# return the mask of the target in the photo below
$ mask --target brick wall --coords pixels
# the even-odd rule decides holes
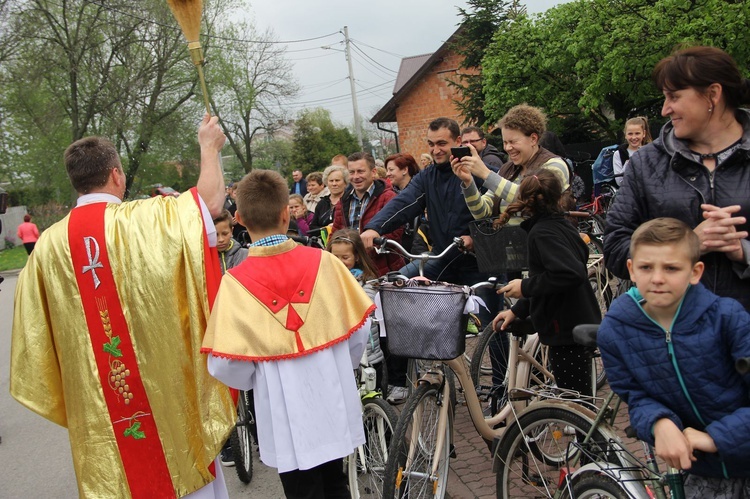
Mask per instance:
[[[464,119],[455,106],[454,99],[460,98],[460,92],[448,84],[450,80],[456,81],[458,74],[458,66],[461,60],[461,56],[448,51],[445,56],[424,74],[421,79],[409,92],[399,104],[396,110],[401,151],[409,153],[418,159],[420,154],[430,152],[426,142],[427,127],[432,120],[439,117],[447,117],[455,119],[462,127],[464,123]]]

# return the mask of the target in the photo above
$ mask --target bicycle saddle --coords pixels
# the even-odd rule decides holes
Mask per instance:
[[[588,347],[596,348],[597,344],[596,340],[599,324],[582,324],[574,327],[572,332],[574,340],[577,344]]]

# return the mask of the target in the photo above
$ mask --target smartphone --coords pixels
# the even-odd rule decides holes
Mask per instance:
[[[468,146],[460,146],[458,147],[451,147],[451,155],[455,158],[459,158],[459,159],[467,156],[471,156],[471,152]]]

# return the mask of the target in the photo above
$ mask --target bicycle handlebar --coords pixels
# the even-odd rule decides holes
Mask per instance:
[[[424,253],[417,255],[409,252],[400,244],[393,240],[382,237],[373,238],[373,244],[378,247],[376,251],[379,254],[386,254],[395,252],[411,260],[423,260],[421,261],[436,260],[442,258],[453,249],[456,248],[462,251],[465,251],[465,247],[462,239],[457,237],[453,239],[453,243],[444,249],[445,250],[438,255],[434,255],[429,253]]]
[[[320,238],[313,236],[287,236],[296,242],[306,246],[322,248],[324,247]]]

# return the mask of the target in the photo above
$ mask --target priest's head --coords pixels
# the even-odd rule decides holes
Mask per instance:
[[[64,154],[64,160],[68,176],[74,189],[80,195],[96,192],[102,192],[112,194],[122,199],[125,193],[126,180],[119,156],[113,144],[107,139],[100,137],[86,137],[75,142],[68,147]]]
[[[273,234],[285,234],[288,227],[290,215],[288,206],[289,198],[289,189],[283,177],[277,171],[256,169],[247,174],[235,187],[237,210],[236,215],[237,221],[246,227],[253,241]]]

